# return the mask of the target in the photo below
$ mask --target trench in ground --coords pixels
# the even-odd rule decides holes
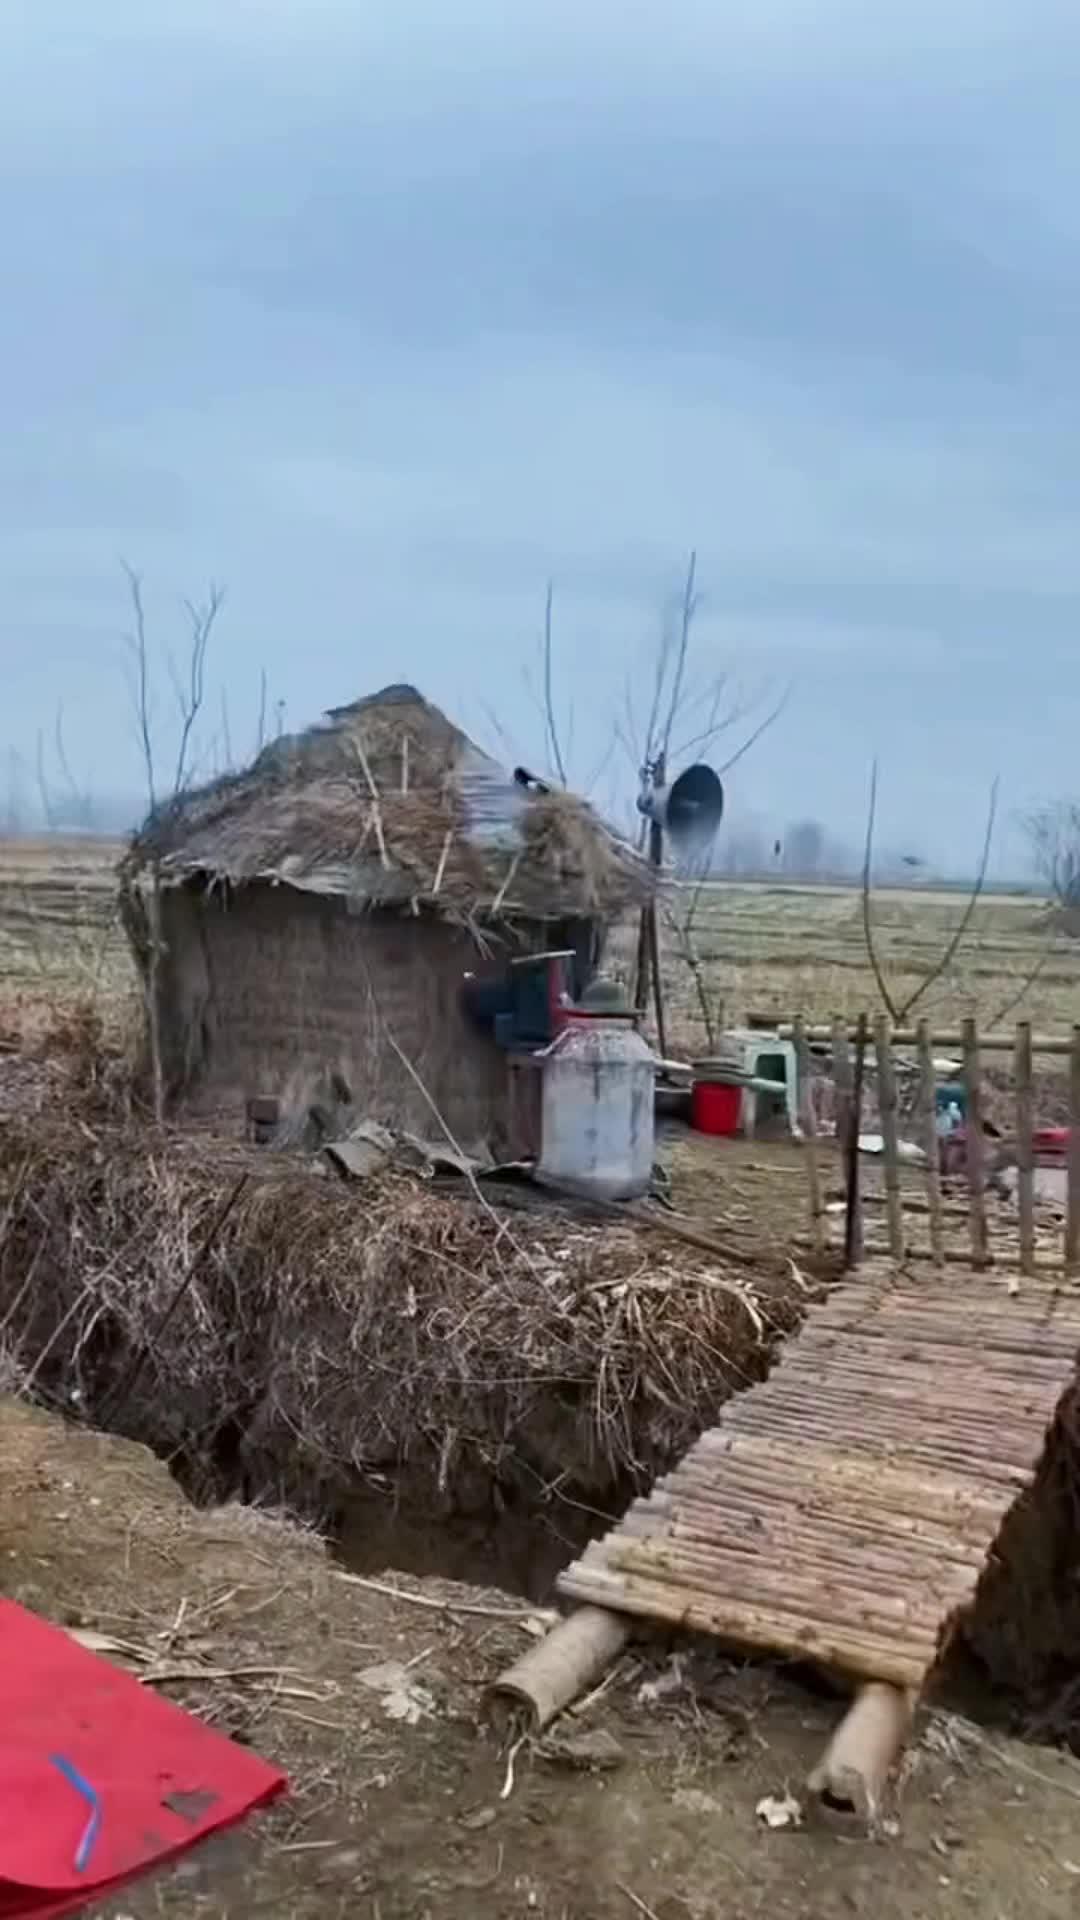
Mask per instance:
[[[971,1618],[947,1651],[929,1698],[983,1726],[1080,1750],[1080,1553],[1079,1456],[1065,1435],[1050,1450],[1034,1490],[1012,1509],[989,1561]],[[342,1569],[373,1578],[397,1572],[499,1590],[538,1606],[553,1602],[558,1574],[622,1515],[638,1488],[613,1480],[601,1493],[579,1498],[566,1486],[554,1490],[519,1474],[514,1481],[473,1473],[467,1504],[439,1491],[435,1463],[427,1474],[416,1467],[370,1475],[324,1501],[319,1510],[299,1505],[299,1516],[317,1525]],[[187,1493],[202,1506],[230,1499],[258,1505],[289,1505],[269,1478],[262,1484],[249,1463],[241,1479],[231,1470],[200,1479],[174,1454],[164,1456]],[[783,1662],[786,1676],[817,1691],[844,1686],[813,1668]],[[732,1658],[776,1665],[779,1661],[731,1647]]]
[[[578,1556],[588,1541],[613,1523],[625,1502],[614,1506],[610,1517],[567,1500],[530,1500],[495,1489],[490,1509],[479,1512],[441,1509],[386,1484],[380,1487],[365,1487],[345,1496],[328,1517],[327,1534],[335,1557],[346,1571],[373,1576],[391,1569],[417,1576],[448,1579],[480,1587],[494,1587],[539,1606],[552,1602],[557,1575]]]

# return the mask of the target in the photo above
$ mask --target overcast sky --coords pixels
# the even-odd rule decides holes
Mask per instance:
[[[540,736],[523,678],[541,626],[545,578],[555,578],[557,679],[574,712],[578,778],[599,758],[627,672],[642,667],[692,544],[700,550],[700,664],[725,664],[750,693],[793,683],[784,718],[732,778],[730,810],[813,815],[858,839],[870,756],[881,753],[883,833],[959,863],[976,852],[990,777],[1003,774],[1005,820],[1031,799],[1075,787],[1080,718],[1080,366],[1080,8],[1062,0],[673,0],[669,10],[555,0],[8,0],[0,15],[0,383],[0,639],[5,740],[28,754],[63,696],[69,753],[79,775],[110,789],[134,785],[137,769],[118,661],[126,615],[120,555],[143,570],[154,636],[179,643],[178,602],[215,576],[229,587],[215,654],[236,740],[254,729],[260,668],[293,726],[386,680],[408,678],[482,734],[489,705],[525,755]]]

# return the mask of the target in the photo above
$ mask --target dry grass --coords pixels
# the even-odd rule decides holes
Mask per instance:
[[[356,905],[433,906],[442,914],[482,925],[493,918],[604,917],[642,896],[648,884],[647,867],[633,849],[613,835],[585,801],[568,793],[528,793],[413,689],[400,685],[331,713],[324,723],[266,746],[252,766],[181,794],[158,810],[136,835],[129,858],[132,875],[157,861],[168,879],[199,873],[236,884],[273,875],[292,880],[299,875]]]
[[[11,1120],[0,1142],[0,1340],[47,1401],[84,1410],[180,1459],[212,1486],[226,1456],[256,1484],[311,1511],[353,1484],[356,1473],[407,1463],[421,1491],[559,1484],[592,1501],[647,1482],[684,1450],[732,1391],[764,1375],[775,1339],[797,1321],[808,1296],[782,1260],[734,1266],[629,1224],[595,1227],[550,1211],[513,1215],[400,1172],[350,1185],[288,1157],[196,1138],[163,1140],[140,1121],[106,1118],[111,1088],[99,1079],[82,1089],[70,1080],[30,1121]],[[181,1287],[239,1173],[249,1180],[207,1256]]]

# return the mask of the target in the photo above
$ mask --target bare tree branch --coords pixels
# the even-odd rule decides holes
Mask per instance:
[[[610,764],[618,744],[617,732],[613,732],[602,754],[580,789],[585,798],[591,798],[600,780]]]
[[[873,846],[876,817],[878,778],[878,764],[876,758],[872,764],[861,890],[862,922],[867,953],[882,1001],[894,1026],[898,1024],[897,1010],[886,982],[877,951],[873,933],[871,899]]]
[[[154,1112],[159,1127],[165,1122],[165,1095],[160,996],[161,963],[164,951],[162,903],[163,884],[160,854],[154,851],[149,861],[149,900],[133,885],[128,889],[127,912],[137,929],[144,961],[144,988],[150,1048]],[[171,657],[166,658],[179,713],[179,738],[169,805],[178,802],[190,773],[194,730],[205,700],[207,647],[224,598],[223,590],[212,584],[205,603],[184,602],[190,626],[190,644],[186,676],[181,678]],[[153,817],[159,806],[153,706],[153,681],[141,577],[127,562],[121,562],[127,581],[133,624],[127,639],[136,730],[143,764],[149,816]]]
[[[57,825],[53,799],[48,780],[45,753],[43,732],[40,728],[37,735],[36,752],[36,779],[40,803],[46,827],[51,831]]]
[[[675,664],[670,697],[661,748],[665,761],[669,753],[673,728],[679,712],[692,626],[697,604],[695,588],[697,561],[696,549],[690,551],[681,607],[679,634],[675,655]]]
[[[133,662],[133,701],[149,810],[151,814],[156,808],[156,772],[151,705],[150,671],[141,576],[125,561],[120,562],[126,576],[134,621],[134,632],[126,637]]]
[[[984,888],[990,857],[996,820],[999,792],[999,777],[995,776],[991,786],[983,844],[977,873],[963,913],[938,963],[930,969],[920,984],[899,1009],[898,1024],[903,1022],[926,992],[948,969],[965,936]]]
[[[652,698],[647,725],[641,739],[639,762],[651,760],[655,755],[660,712],[672,646],[672,637],[668,631],[662,630],[656,649]]]
[[[1065,930],[1075,934],[1080,903],[1080,803],[1066,799],[1037,809],[1028,816],[1024,823],[1036,871],[1047,887],[1052,899],[1060,910]]]
[[[722,710],[728,687],[728,675],[720,674],[711,686],[695,693],[690,704],[699,708],[705,700],[709,700],[709,713],[705,724],[690,738],[681,742],[673,751],[676,758],[681,759],[696,751],[705,751],[723,731],[738,723],[746,710],[739,702],[725,714]]]
[[[159,984],[162,948],[161,878],[160,861],[155,857],[152,861],[149,905],[134,885],[129,889],[127,908],[132,924],[138,928],[144,962],[144,996],[147,1016],[154,1115],[159,1128],[164,1124],[164,1081]],[[128,563],[122,562],[128,585],[135,630],[127,637],[133,662],[132,689],[136,728],[142,757],[149,817],[156,811],[157,790],[153,724],[151,714],[151,679],[141,578]]]
[[[710,1054],[716,1051],[717,1039],[717,1022],[715,1008],[710,1000],[703,962],[696,944],[694,918],[700,886],[695,891],[693,904],[681,920],[668,905],[664,910],[665,923],[674,941],[677,954],[689,971],[693,982],[707,1047]]]
[[[1025,999],[1031,988],[1041,976],[1048,961],[1058,948],[1058,928],[1052,927],[1046,942],[1033,965],[1023,978],[1020,985],[989,1019],[988,1026],[992,1030]]]
[[[90,797],[86,790],[80,787],[74,776],[68,756],[64,734],[64,711],[62,702],[58,702],[54,726],[54,742],[56,759],[73,811],[73,822],[85,828],[91,824],[93,810]]]
[[[726,773],[739,762],[773,725],[786,708],[790,695],[790,688],[786,688],[773,707],[733,754],[716,770],[719,775]]]
[[[193,730],[204,703],[206,654],[213,628],[224,599],[224,591],[211,582],[206,602],[201,605],[188,601],[184,603],[190,624],[190,639],[187,682],[180,695],[181,727],[173,785],[173,796],[178,797],[183,790],[188,774],[188,760]]]
[[[547,735],[553,766],[563,787],[567,786],[566,768],[562,752],[554,708],[553,689],[553,643],[552,624],[553,602],[553,581],[549,579],[546,587],[543,650],[544,702]]]
[[[922,998],[950,966],[966,935],[985,885],[995,828],[1000,782],[996,776],[991,786],[983,843],[977,872],[963,911],[938,960],[926,970],[913,992],[899,1004],[894,1000],[885,978],[875,939],[872,918],[872,865],[878,782],[878,762],[872,764],[861,892],[863,931],[868,957],[882,1001],[894,1026],[902,1025]]]
[[[25,810],[23,800],[23,786],[25,763],[21,754],[13,747],[8,751],[8,775],[6,809],[6,828],[9,833],[21,832],[25,824]]]

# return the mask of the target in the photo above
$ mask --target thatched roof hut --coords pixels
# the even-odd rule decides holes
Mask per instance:
[[[505,1058],[463,1011],[463,973],[503,968],[513,953],[557,945],[575,949],[583,978],[595,962],[602,931],[649,883],[639,858],[577,797],[521,784],[410,686],[398,685],[329,713],[323,723],[267,746],[248,769],[181,796],[155,812],[135,837],[125,865],[129,882],[152,880],[160,902],[161,944],[157,973],[163,1065],[171,1092],[203,1105],[241,1109],[254,1096],[273,1096],[294,1119],[332,1088],[364,1115],[431,1131],[431,1102],[464,1144],[493,1136],[505,1098]],[[129,912],[129,929],[144,970],[148,968],[148,933]]]

